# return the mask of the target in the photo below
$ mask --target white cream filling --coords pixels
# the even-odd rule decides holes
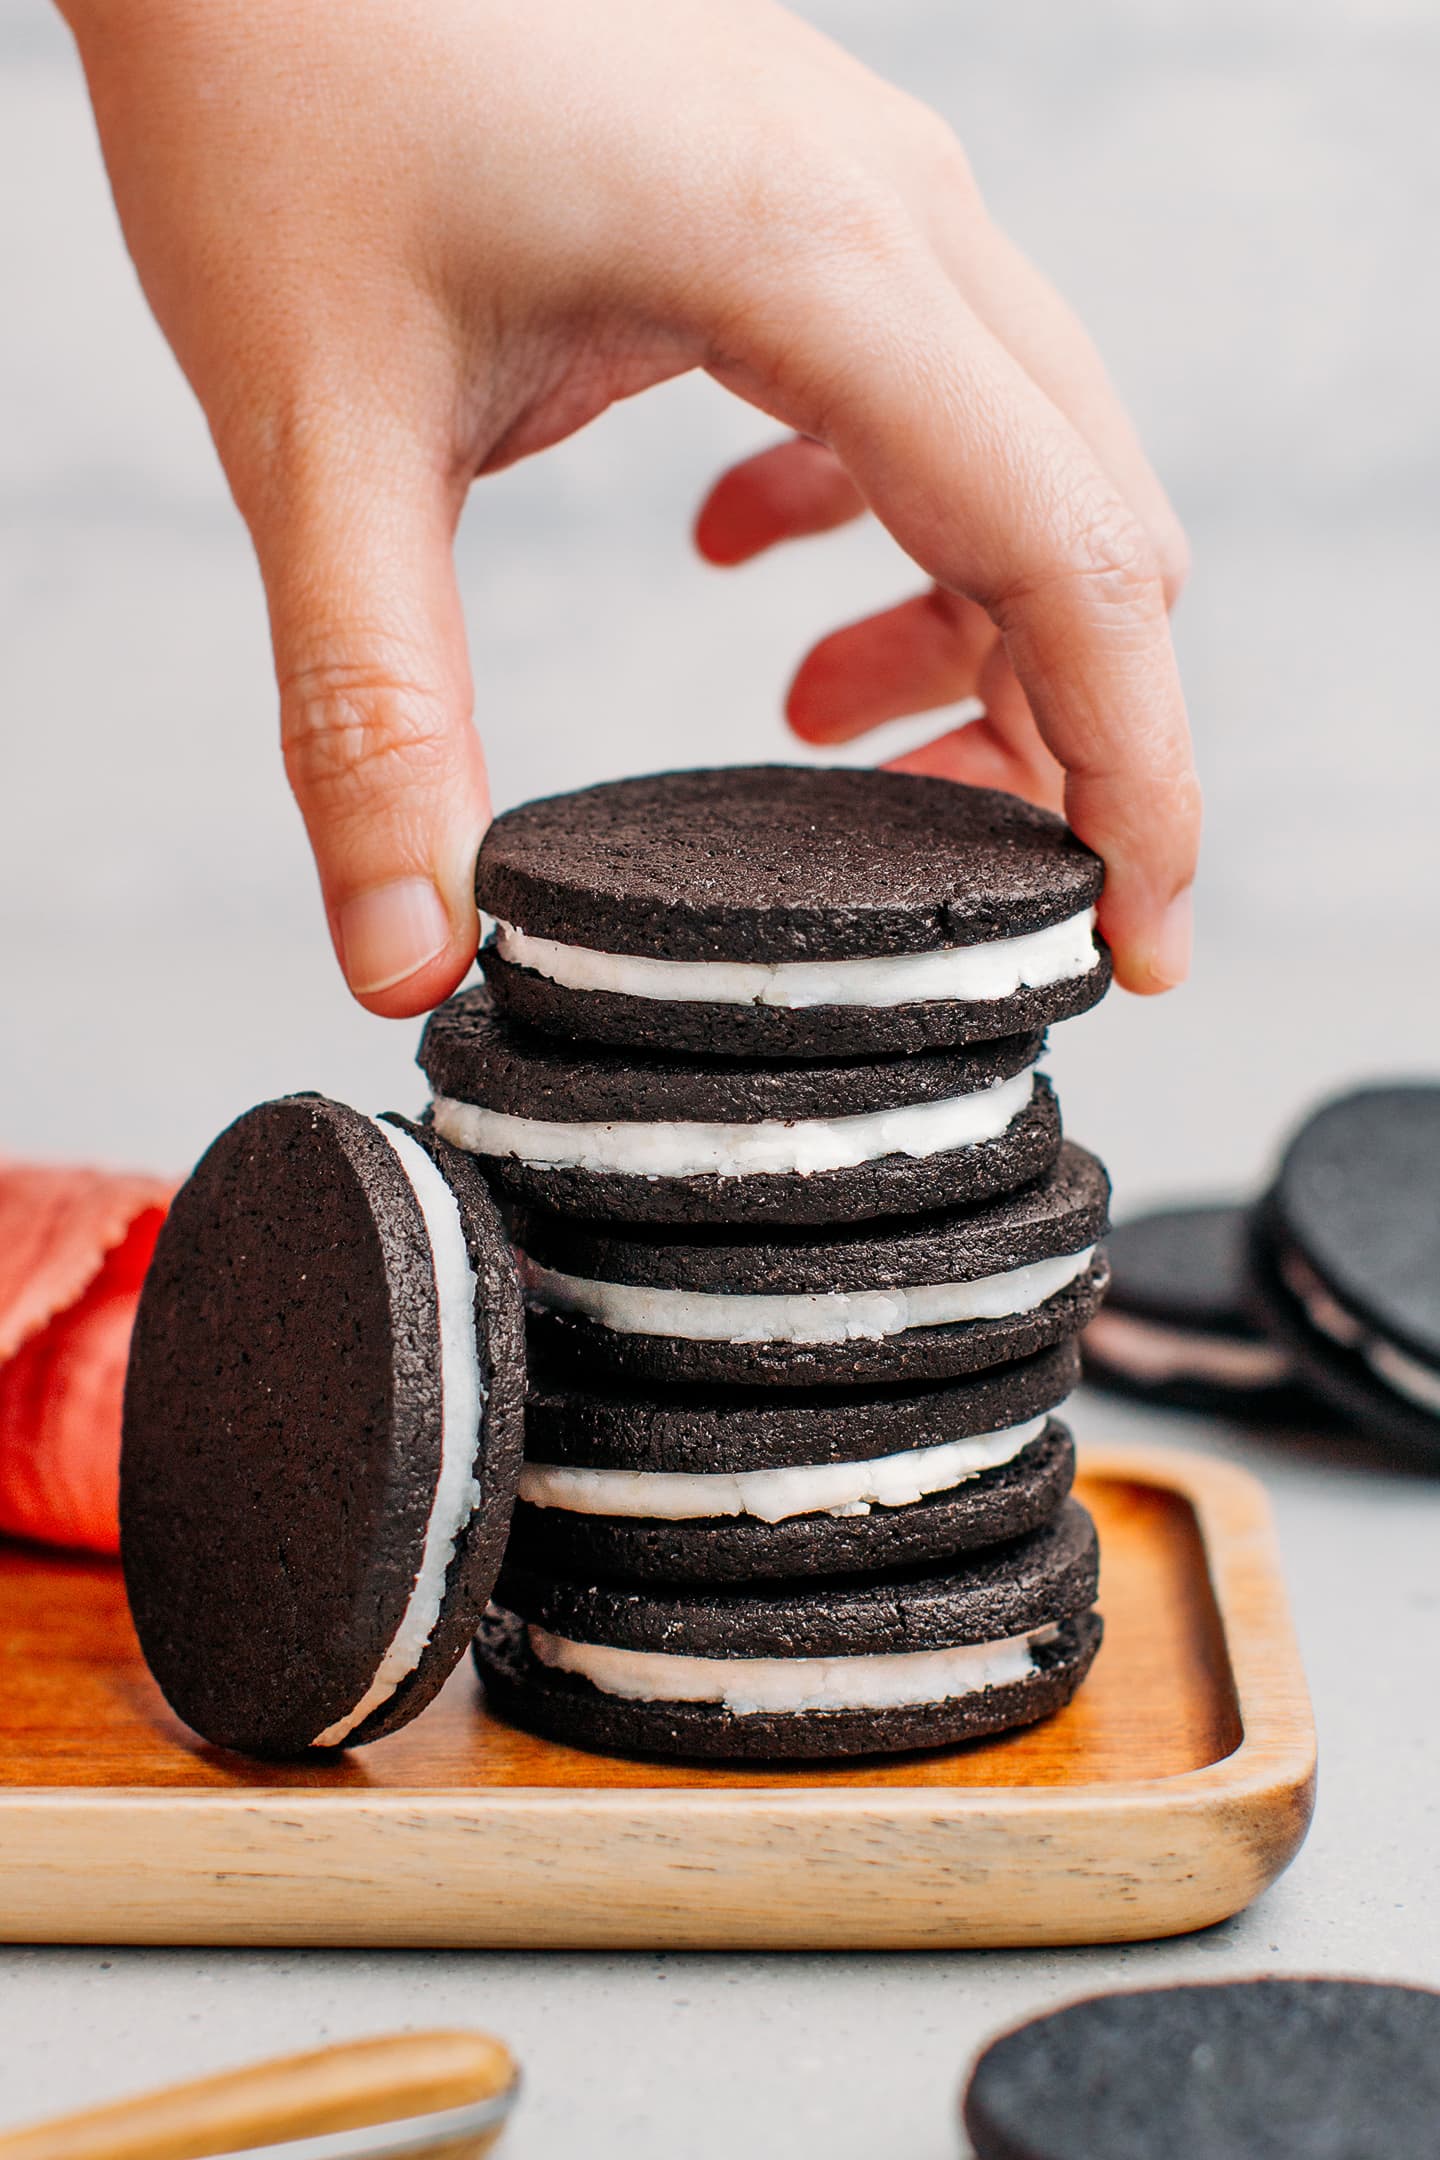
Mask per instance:
[[[1432,1412],[1440,1413],[1440,1373],[1376,1336],[1365,1344],[1363,1353],[1369,1366],[1383,1382],[1415,1404]]]
[[[1427,1411],[1440,1413],[1440,1372],[1403,1351],[1372,1330],[1333,1296],[1321,1279],[1299,1255],[1289,1251],[1282,1256],[1281,1273],[1288,1287],[1301,1303],[1311,1324],[1333,1341],[1360,1356],[1383,1385]]]
[[[730,1343],[773,1341],[824,1344],[888,1337],[912,1329],[1012,1316],[1032,1311],[1086,1272],[1095,1250],[1092,1245],[1079,1252],[1036,1261],[996,1275],[963,1282],[847,1292],[752,1294],[698,1292],[596,1281],[549,1269],[518,1252],[521,1274],[530,1302],[548,1310],[577,1314],[616,1332]]]
[[[480,1488],[474,1474],[484,1393],[476,1336],[476,1287],[457,1199],[423,1148],[411,1136],[380,1120],[373,1121],[395,1153],[418,1202],[431,1249],[437,1293],[441,1403],[441,1458],[418,1570],[404,1612],[371,1683],[354,1708],[315,1736],[312,1746],[337,1746],[393,1695],[417,1667],[439,1619],[446,1578],[458,1541],[480,1500]]]
[[[1282,1256],[1281,1272],[1287,1286],[1301,1303],[1310,1321],[1319,1331],[1346,1348],[1359,1349],[1366,1334],[1364,1324],[1336,1300],[1319,1277],[1298,1254],[1287,1252]]]
[[[531,1624],[527,1631],[531,1650],[543,1664],[582,1676],[601,1691],[633,1701],[715,1703],[736,1714],[780,1713],[835,1709],[870,1709],[940,1703],[1028,1679],[1036,1670],[1032,1648],[1056,1635],[1053,1626],[1002,1641],[912,1652],[826,1657],[713,1658],[630,1650],[571,1640]]]
[[[919,1001],[985,1002],[1011,996],[1022,987],[1041,988],[1088,974],[1098,963],[1093,908],[1044,929],[1022,935],[932,951],[875,958],[776,962],[682,961],[610,953],[532,935],[502,920],[496,923],[496,949],[502,958],[576,991],[599,991],[651,1000],[758,1005],[795,1009],[823,1006],[892,1007]]]
[[[1084,1331],[1085,1346],[1104,1363],[1139,1381],[1155,1383],[1192,1379],[1239,1387],[1260,1387],[1279,1384],[1290,1376],[1289,1362],[1283,1350],[1268,1342],[1187,1331],[1104,1309]]]
[[[747,1515],[772,1524],[806,1514],[864,1515],[874,1507],[903,1507],[950,1489],[1014,1459],[1045,1430],[1048,1420],[1044,1415],[1019,1426],[862,1461],[763,1469],[736,1473],[671,1473],[527,1463],[520,1479],[519,1497],[533,1505],[586,1515],[682,1521]]]
[[[467,1151],[545,1167],[569,1167],[655,1178],[708,1175],[801,1174],[856,1167],[894,1154],[922,1158],[1000,1137],[1031,1103],[1034,1089],[1034,1067],[969,1094],[885,1110],[834,1117],[742,1122],[664,1121],[571,1122],[524,1117],[441,1096],[432,1105],[435,1128],[447,1141]]]

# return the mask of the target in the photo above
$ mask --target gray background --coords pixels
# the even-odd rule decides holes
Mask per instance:
[[[1440,312],[1433,285],[1440,21],[1430,0],[1016,0],[1001,10],[941,0],[816,0],[809,13],[953,118],[1001,218],[1062,284],[1097,333],[1191,528],[1198,565],[1178,626],[1210,804],[1194,984],[1156,1005],[1118,998],[1058,1036],[1052,1059],[1072,1129],[1108,1156],[1124,1206],[1163,1192],[1250,1184],[1306,1101],[1350,1077],[1440,1067],[1435,819],[1440,737],[1429,721],[1434,593],[1440,574]],[[142,304],[116,234],[75,64],[41,0],[0,0],[0,1148],[183,1167],[226,1119],[262,1094],[310,1084],[370,1107],[416,1104],[412,1030],[363,1016],[341,990],[279,766],[257,581],[197,413]],[[1173,1438],[1238,1454],[1273,1488],[1322,1729],[1324,1773],[1318,1825],[1296,1869],[1251,1915],[1198,1939],[1118,1953],[813,1959],[18,1952],[0,1953],[0,2121],[279,2046],[404,2022],[477,2019],[510,2036],[531,2072],[516,2160],[587,2150],[600,2154],[946,2154],[952,2089],[979,2038],[1028,2006],[1113,1980],[1316,1966],[1440,1980],[1440,1893],[1433,1864],[1440,1754],[1431,1726],[1439,1601],[1434,1490],[1347,1449],[1148,1418],[1082,1402],[1081,1433]],[[768,431],[698,380],[660,390],[477,493],[460,548],[496,802],[663,762],[791,754],[775,714],[786,673],[814,633],[911,589],[913,574],[874,531],[843,534],[728,578],[695,564],[684,539],[695,500],[720,463]]]

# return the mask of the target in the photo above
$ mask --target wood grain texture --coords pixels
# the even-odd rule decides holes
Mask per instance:
[[[0,2136],[0,2160],[193,2160],[444,2112],[514,2093],[518,2073],[513,2059],[501,2043],[477,2032],[446,2030],[376,2037],[272,2060],[118,2101]],[[472,2155],[488,2150],[499,2134],[500,2125],[465,2142]]]
[[[0,1938],[20,1940],[549,1946],[883,1947],[1133,1940],[1210,1924],[1245,1906],[1294,1857],[1314,1799],[1314,1734],[1263,1491],[1245,1472],[1177,1450],[1089,1452],[1079,1490],[1100,1523],[1106,1647],[1073,1705],[1045,1726],[958,1750],[840,1767],[710,1769],[591,1756],[529,1737],[486,1717],[468,1668],[415,1725],[334,1767],[257,1765],[203,1746],[170,1716],[139,1660],[114,1570],[9,1549],[0,1558]]]

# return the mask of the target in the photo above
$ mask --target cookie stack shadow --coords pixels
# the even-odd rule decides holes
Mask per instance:
[[[530,806],[496,822],[481,855],[479,897],[501,926],[481,957],[487,978],[432,1014],[421,1047],[435,1132],[479,1161],[504,1208],[527,1297],[527,1452],[506,1560],[474,1652],[491,1704],[506,1718],[559,1741],[614,1752],[719,1759],[823,1758],[953,1744],[1043,1718],[1070,1700],[1100,1646],[1095,1527],[1071,1495],[1075,1450],[1058,1412],[1079,1374],[1078,1336],[1104,1295],[1108,1181],[1098,1160],[1063,1136],[1053,1088],[1037,1067],[1048,1023],[1097,1001],[1109,962],[1092,929],[1100,866],[1057,821],[1001,796],[893,776],[779,769],[663,777]],[[889,968],[930,967],[917,997],[896,996]]]

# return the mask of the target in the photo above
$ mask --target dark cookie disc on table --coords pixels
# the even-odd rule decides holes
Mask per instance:
[[[583,1494],[588,1511],[554,1501],[553,1480],[544,1485],[549,1505],[528,1500],[525,1476],[508,1552],[518,1561],[541,1571],[672,1583],[740,1583],[886,1571],[949,1560],[963,1553],[1023,1536],[1053,1518],[1071,1490],[1075,1464],[1073,1441],[1064,1424],[1051,1418],[1007,1459],[984,1467],[944,1471],[949,1482],[901,1499],[859,1498],[826,1505],[825,1490],[816,1502],[802,1471],[750,1473],[735,1512],[698,1513],[706,1498],[689,1493],[679,1502],[690,1512],[660,1516],[639,1513],[647,1498],[632,1485],[620,1495],[630,1512],[605,1514],[606,1492]],[[822,1488],[848,1491],[842,1464],[820,1474]],[[856,1493],[873,1493],[878,1485],[856,1478]],[[704,1482],[713,1489],[729,1482],[712,1473]],[[626,1473],[601,1474],[624,1487]],[[765,1511],[788,1505],[783,1517]]]
[[[1040,1033],[891,1060],[775,1066],[732,1060],[697,1060],[569,1045],[500,1017],[486,986],[464,990],[430,1016],[418,1058],[433,1089],[432,1120],[446,1139],[473,1153],[509,1195],[583,1217],[660,1223],[829,1223],[957,1207],[1016,1188],[1045,1173],[1061,1146],[1059,1113],[1049,1081],[1033,1069],[1045,1043]]]
[[[1309,1387],[1373,1433],[1404,1448],[1432,1453],[1440,1444],[1440,1085],[1399,1084],[1360,1090],[1322,1107],[1293,1138],[1256,1220],[1253,1249],[1256,1278],[1271,1319]]]
[[[1435,2152],[1440,2106],[1440,1994],[1424,1989],[1345,1979],[1283,1978],[1173,1987],[1090,1998],[1033,2020],[993,2042],[977,2060],[963,2102],[964,2125],[978,2160],[1299,2160],[1392,2160]]]
[[[1215,1412],[1287,1411],[1299,1406],[1299,1394],[1287,1354],[1269,1333],[1249,1264],[1250,1210],[1232,1204],[1193,1204],[1150,1211],[1113,1226],[1106,1242],[1112,1278],[1104,1306],[1085,1332],[1083,1346],[1087,1379],[1119,1391],[1166,1405]]]
[[[1100,1622],[1092,1610],[1099,1566],[1093,1524],[1073,1501],[1046,1528],[939,1573],[913,1570],[881,1580],[838,1579],[762,1591],[716,1588],[675,1592],[555,1578],[508,1562],[475,1649],[491,1707],[527,1727],[568,1743],[607,1751],[721,1759],[812,1759],[942,1746],[1031,1722],[1068,1702],[1099,1647]]]
[[[488,830],[477,865],[477,901],[500,925],[481,957],[486,976],[507,1015],[555,1034],[646,1049],[756,1058],[879,1056],[1028,1032],[1095,1004],[1110,980],[1109,957],[1092,928],[1104,867],[1058,817],[1006,795],[929,777],[862,770],[774,766],[722,768],[636,778],[530,803],[500,816]]]
[[[1106,1286],[1104,1256],[1095,1249],[1105,1232],[1109,1182],[1096,1158],[1066,1142],[1051,1173],[1037,1184],[964,1213],[869,1225],[864,1232],[735,1231],[706,1237],[678,1230],[635,1236],[521,1205],[511,1211],[535,1350],[553,1369],[667,1384],[798,1386],[910,1383],[947,1379],[1034,1354],[1075,1333],[1092,1318]]]
[[[901,1390],[694,1390],[642,1395],[615,1388],[574,1386],[533,1374],[527,1408],[527,1457],[509,1550],[547,1572],[715,1581],[885,1570],[1024,1534],[1057,1512],[1073,1477],[1073,1449],[1064,1428],[1048,1419],[1078,1379],[1079,1355],[1072,1340],[1029,1360],[951,1383]],[[903,1499],[906,1470],[915,1495]]]
[[[140,1298],[126,1386],[121,1482],[122,1557],[132,1613],[150,1669],[177,1715],[211,1743],[259,1755],[284,1756],[369,1742],[407,1722],[439,1689],[472,1637],[500,1566],[523,1450],[524,1328],[509,1244],[478,1168],[434,1135],[398,1120],[374,1120],[318,1096],[294,1096],[251,1110],[215,1141],[173,1203]]]

